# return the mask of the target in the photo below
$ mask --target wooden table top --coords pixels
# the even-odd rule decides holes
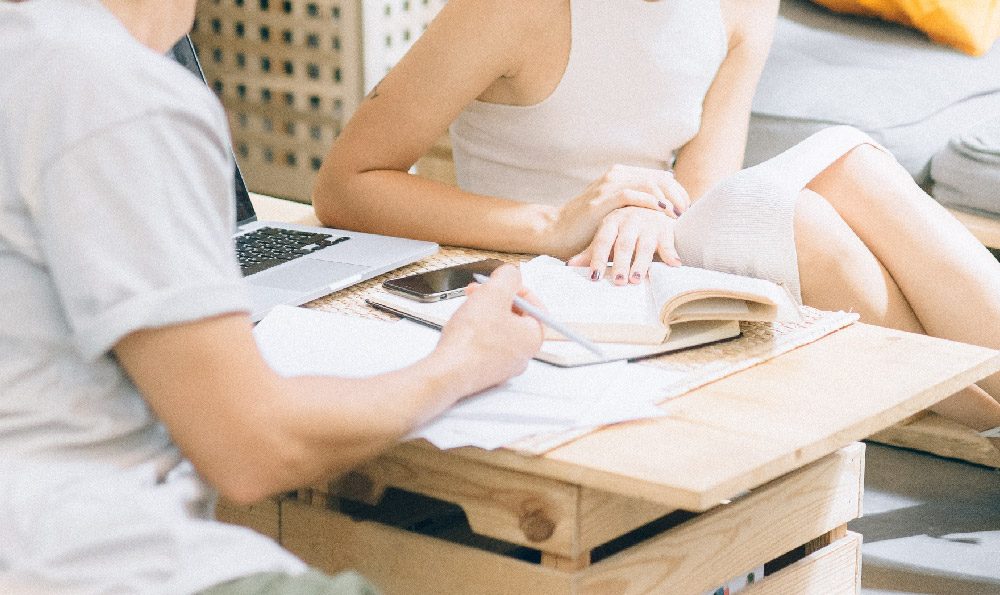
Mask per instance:
[[[698,512],[793,470],[908,417],[1000,368],[1000,352],[958,343],[856,323],[826,337],[674,399],[666,405],[672,414],[668,417],[610,426],[536,457],[504,450],[490,451],[468,448],[437,453],[440,458],[455,456],[616,493],[624,494]],[[397,448],[434,450],[427,444],[404,444]]]
[[[667,403],[671,416],[610,426],[534,457],[505,449],[491,451],[469,448],[441,451],[420,440],[397,445],[392,452],[410,458],[417,457],[423,466],[447,465],[459,459],[643,499],[686,510],[701,511],[789,472],[915,414],[960,389],[1000,369],[1000,351],[856,323],[819,340],[681,396]],[[271,213],[284,212],[283,220],[309,221],[311,207],[294,204],[290,210],[261,209],[261,219],[278,219]]]

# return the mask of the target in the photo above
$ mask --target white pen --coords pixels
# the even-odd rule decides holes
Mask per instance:
[[[521,311],[553,329],[562,335],[566,338],[575,342],[602,359],[607,359],[603,351],[594,343],[582,335],[570,329],[561,323],[554,320],[549,314],[535,306],[520,296],[516,294],[513,299],[513,304]],[[474,273],[473,278],[478,282],[482,284],[488,281],[488,276],[477,273]]]

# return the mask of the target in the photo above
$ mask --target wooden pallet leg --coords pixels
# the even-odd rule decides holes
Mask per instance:
[[[574,558],[561,556],[541,551],[540,565],[557,570],[568,572],[575,572],[584,568],[590,565],[590,552],[588,551]]]
[[[847,534],[847,525],[845,524],[835,528],[828,532],[810,541],[805,544],[805,550],[804,554],[807,556],[846,536]]]

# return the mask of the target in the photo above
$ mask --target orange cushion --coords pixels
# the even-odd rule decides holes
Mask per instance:
[[[969,55],[979,56],[987,52],[1000,35],[1000,0],[814,0],[820,4],[835,11],[881,18],[915,28],[925,33],[934,41],[954,47]]]

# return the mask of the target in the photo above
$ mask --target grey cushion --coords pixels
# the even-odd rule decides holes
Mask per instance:
[[[931,176],[933,180],[933,193],[936,199],[947,205],[980,211],[1000,217],[1000,116],[952,139],[947,146],[932,159]]]
[[[947,140],[1000,113],[1000,43],[983,57],[973,58],[948,47],[931,42],[922,33],[883,21],[834,13],[807,0],[782,0],[774,43],[753,102],[749,141],[744,165],[750,166],[773,156],[820,129],[835,124],[848,124],[863,130],[891,151],[920,183],[928,182],[930,158],[947,144]]]

